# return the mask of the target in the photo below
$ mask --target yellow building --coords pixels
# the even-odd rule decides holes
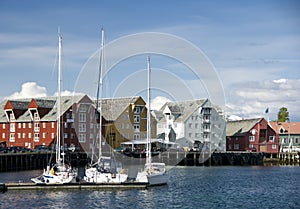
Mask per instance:
[[[145,101],[140,97],[117,98],[101,99],[101,106],[103,114],[103,117],[106,121],[104,129],[105,129],[105,138],[107,142],[112,146],[110,147],[116,148],[120,146],[120,143],[132,140],[146,139],[147,123],[147,110]],[[151,119],[152,123],[151,126],[152,138],[156,137],[156,120],[151,115]]]

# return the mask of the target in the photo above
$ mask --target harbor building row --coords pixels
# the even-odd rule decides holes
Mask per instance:
[[[271,154],[276,156],[276,154],[286,152],[300,152],[300,122],[270,122],[263,118],[256,118],[252,119],[246,119],[226,122],[226,151],[245,151],[262,152]]]
[[[140,97],[116,98],[102,99],[97,102],[86,95],[77,95],[73,96],[61,96],[61,135],[62,143],[66,148],[77,147],[86,151],[91,150],[94,145],[94,139],[99,137],[100,116],[101,114],[102,137],[114,148],[119,147],[121,143],[133,140],[142,140],[146,138],[147,125],[146,123],[147,111],[146,102]],[[160,139],[189,149],[193,148],[196,143],[209,145],[210,149],[225,151],[226,147],[225,142],[225,124],[224,115],[222,111],[211,103],[208,99],[190,101],[174,102],[167,103],[158,111],[152,111],[151,118],[151,137]],[[58,117],[56,103],[56,97],[44,97],[40,98],[8,100],[0,102],[0,143],[3,146],[20,146],[32,149],[37,145],[43,145],[50,146],[56,141],[57,123]],[[102,111],[100,115],[100,106]]]
[[[300,122],[268,122],[264,118],[246,119],[235,121],[225,121],[223,110],[207,99],[187,101],[167,102],[157,111],[151,111],[151,137],[160,139],[171,144],[175,144],[188,150],[210,149],[210,151],[246,151],[263,152],[273,154],[290,151],[300,151]],[[114,98],[102,99],[97,102],[86,95],[76,95],[72,96],[61,96],[61,135],[62,143],[67,149],[76,147],[89,152],[95,144],[93,140],[99,138],[100,106],[103,112],[101,119],[103,138],[114,148],[118,148],[122,143],[134,140],[142,140],[146,138],[147,124],[146,125],[147,109],[146,103],[142,97]],[[0,102],[0,146],[20,146],[32,149],[37,145],[51,146],[56,141],[57,125],[57,118],[56,97],[45,97],[26,99],[8,100]]]

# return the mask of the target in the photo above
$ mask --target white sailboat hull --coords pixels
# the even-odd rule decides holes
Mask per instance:
[[[162,185],[167,184],[169,176],[167,170],[166,172],[165,164],[163,163],[151,163],[151,165],[146,165],[144,170],[140,172],[139,171],[136,178],[136,182],[144,183],[148,183],[150,185],[148,186]]]
[[[116,174],[108,172],[107,173],[103,172],[97,170],[97,168],[87,168],[86,171],[84,178],[85,181],[89,183],[122,183],[126,181],[128,176],[127,174],[122,172],[120,173],[116,173]]]
[[[76,174],[67,169],[60,171],[54,172],[48,169],[45,171],[44,171],[42,175],[38,177],[34,178],[30,178],[33,183],[40,184],[62,184],[71,183],[75,177],[76,175]]]
[[[148,182],[150,186],[163,185],[167,184],[168,180],[168,176],[167,172],[163,172],[165,173],[153,174],[147,175]]]

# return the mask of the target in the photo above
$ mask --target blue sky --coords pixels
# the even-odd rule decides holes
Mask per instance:
[[[246,118],[264,116],[263,111],[269,106],[269,119],[276,119],[276,115],[280,107],[286,106],[290,113],[291,120],[300,121],[300,90],[300,75],[299,71],[300,61],[300,2],[296,0],[276,1],[267,0],[237,1],[112,1],[33,1],[1,0],[0,5],[0,60],[1,78],[0,99],[11,98],[53,95],[56,91],[57,29],[60,25],[63,37],[63,89],[70,92],[74,91],[74,85],[84,65],[93,54],[100,48],[100,29],[102,25],[105,29],[105,42],[108,43],[121,37],[136,33],[155,32],[172,34],[188,41],[203,51],[203,52],[213,64],[223,85],[226,99],[226,113]],[[197,88],[183,69],[175,76],[185,79],[191,88]],[[154,59],[154,67],[167,69],[176,63],[166,59],[163,67],[162,61],[156,64]],[[123,68],[130,68],[132,74],[141,69],[143,65],[132,66],[123,62]],[[110,76],[122,80],[120,72]],[[180,69],[180,65],[175,68]],[[136,62],[132,60],[131,64]]]

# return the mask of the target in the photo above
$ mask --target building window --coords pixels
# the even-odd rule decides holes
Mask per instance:
[[[2,133],[2,139],[5,139],[5,133]]]
[[[192,133],[187,134],[190,136],[188,137],[192,137]]]
[[[85,104],[80,104],[79,111],[80,112],[86,112],[87,110],[87,105]]]
[[[249,147],[250,149],[254,147],[254,145],[253,144],[249,144]]]
[[[254,142],[255,140],[255,136],[249,136],[249,140],[250,142]]]
[[[39,133],[35,133],[34,136],[34,140],[35,142],[39,142]]]
[[[71,133],[71,139],[74,139],[74,133]]]
[[[134,134],[134,140],[139,140],[140,138],[140,134]]]
[[[140,116],[138,115],[134,115],[134,123],[140,123]]]
[[[43,121],[42,126],[45,130],[46,126],[46,123],[44,122]]]
[[[40,128],[39,127],[39,123],[34,123],[34,130],[35,132],[39,132]]]
[[[26,137],[26,133],[22,133],[22,138],[25,139]]]
[[[79,122],[86,122],[86,114],[84,113],[79,113]]]
[[[79,132],[86,132],[86,124],[84,123],[79,123]]]
[[[46,133],[43,133],[42,136],[44,140],[46,137]]]
[[[140,114],[140,107],[135,106],[133,110],[133,113],[136,114]]]
[[[64,139],[67,139],[68,138],[68,134],[66,133],[64,133]]]
[[[23,123],[23,127],[25,130],[26,126],[26,123]]]
[[[10,142],[15,142],[15,133],[10,133]]]
[[[28,128],[31,128],[32,126],[32,124],[30,122],[28,125]]]
[[[124,127],[124,123],[121,123],[121,129],[124,129],[125,125]]]
[[[298,144],[299,143],[299,139],[297,138],[295,138],[295,143]]]
[[[30,140],[31,136],[31,133],[28,133],[28,137]]]
[[[10,121],[14,121],[15,119],[14,114],[12,113],[10,113]]]
[[[54,139],[55,138],[55,134],[53,133],[51,133],[51,138]]]
[[[269,140],[270,142],[274,142],[275,140],[275,136],[269,136]]]
[[[199,138],[199,133],[195,133],[195,138]]]
[[[21,133],[17,133],[17,138],[20,139],[21,137]]]
[[[68,127],[68,123],[66,121],[64,124],[64,128],[67,129]]]
[[[79,139],[78,139],[80,143],[85,143],[86,141],[86,135],[81,133],[80,135],[79,133]]]
[[[5,129],[5,123],[3,123],[2,126],[3,129]]]
[[[134,132],[139,132],[140,130],[140,125],[136,124],[134,124]]]
[[[34,115],[34,120],[38,121],[39,120],[39,116],[37,112],[35,112]]]
[[[272,149],[276,149],[277,148],[276,144],[272,144]]]
[[[190,128],[192,128],[192,123],[189,123],[188,126]]]
[[[195,123],[195,127],[197,130],[198,126],[198,123]]]
[[[239,144],[234,144],[234,150],[239,150]]]
[[[18,128],[21,129],[21,123],[18,123]]]
[[[51,128],[54,128],[55,127],[55,123],[53,122],[51,122]]]
[[[15,132],[15,124],[13,123],[11,124],[10,125],[10,132]]]

